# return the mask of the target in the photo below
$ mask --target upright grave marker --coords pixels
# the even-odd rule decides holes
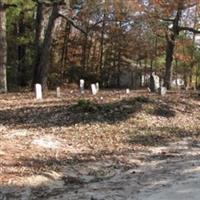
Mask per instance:
[[[42,88],[41,84],[35,84],[35,92],[36,98],[37,100],[41,100],[42,98]]]
[[[98,93],[99,91],[99,83],[97,82],[96,85],[96,89]]]
[[[98,91],[97,92],[96,84],[91,84],[91,88],[93,96],[94,95],[96,95]]]
[[[141,86],[144,87],[145,85],[145,75],[142,75],[141,78]]]
[[[167,92],[167,88],[162,86],[159,88],[159,93],[161,96],[165,96]]]
[[[130,93],[130,89],[128,87],[126,90],[126,94],[129,95]]]
[[[82,79],[80,79],[80,90],[81,94],[84,94],[84,87],[85,81]]]
[[[60,98],[61,96],[61,91],[59,86],[58,88],[57,86],[56,91],[57,98]]]

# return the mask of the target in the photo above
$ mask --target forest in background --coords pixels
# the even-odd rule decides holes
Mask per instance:
[[[41,83],[44,88],[51,88],[68,83],[78,83],[81,77],[89,83],[96,81],[100,82],[101,86],[108,88],[110,77],[115,77],[118,86],[120,89],[120,82],[119,77],[123,70],[132,70],[138,73],[143,74],[155,71],[160,76],[164,78],[164,85],[170,90],[173,77],[181,77],[189,88],[199,88],[200,68],[200,42],[199,37],[200,13],[198,0],[0,0],[0,44],[1,48],[0,53],[0,87],[1,91],[16,90],[23,87],[30,88],[36,83]]]

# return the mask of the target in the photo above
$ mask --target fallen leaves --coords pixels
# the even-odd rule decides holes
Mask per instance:
[[[137,152],[142,151],[148,146],[153,146],[166,145],[170,142],[180,140],[186,137],[193,137],[198,138],[200,135],[199,124],[200,120],[199,115],[200,110],[199,101],[184,94],[176,95],[169,95],[165,97],[154,96],[150,94],[142,92],[132,92],[128,97],[121,91],[101,91],[99,96],[92,96],[86,92],[84,99],[80,99],[78,92],[71,93],[66,91],[62,98],[56,99],[54,94],[50,93],[47,96],[42,102],[37,102],[33,100],[33,95],[29,93],[19,94],[11,94],[0,96],[0,136],[0,184],[8,185],[10,180],[16,184],[21,185],[26,182],[27,177],[35,177],[52,170],[56,172],[61,172],[66,166],[73,167],[71,166],[80,167],[83,163],[85,168],[87,163],[93,164],[100,162],[97,170],[88,169],[87,176],[93,175],[103,179],[111,172],[101,170],[110,160],[109,169],[114,172],[118,168],[127,170],[136,167],[142,163],[141,158],[135,158]],[[76,176],[72,176],[66,173],[64,181],[68,185],[79,185],[80,181],[76,171]],[[171,156],[171,154],[162,155],[164,159]],[[122,99],[122,95],[126,96]]]

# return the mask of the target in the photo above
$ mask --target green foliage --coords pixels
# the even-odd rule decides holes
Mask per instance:
[[[8,78],[7,76],[8,81],[8,85],[10,89],[15,88],[18,86],[29,86],[32,78],[32,73],[34,58],[33,44],[34,42],[34,23],[35,3],[31,0],[12,0],[7,3],[15,4],[17,7],[10,7],[7,11],[7,31],[8,53]]]
[[[95,103],[88,100],[82,99],[81,98],[73,108],[74,109],[77,111],[86,112],[94,112],[98,111],[100,107],[99,106],[99,105]]]
[[[139,96],[134,99],[136,102],[145,103],[149,103],[152,101],[147,97],[143,96]]]

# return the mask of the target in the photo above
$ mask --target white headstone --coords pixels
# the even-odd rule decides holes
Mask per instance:
[[[155,90],[158,90],[160,87],[160,80],[159,76],[155,75],[154,76],[155,86]]]
[[[96,89],[98,93],[99,91],[99,83],[97,82],[96,85]]]
[[[84,94],[84,87],[85,81],[82,79],[80,79],[80,88],[81,94]]]
[[[143,87],[145,84],[145,76],[143,74],[141,77],[141,86]]]
[[[130,94],[130,89],[126,89],[126,94]]]
[[[166,95],[167,91],[167,88],[162,86],[161,86],[159,90],[160,95],[162,96]]]
[[[41,84],[35,84],[35,90],[36,98],[37,100],[41,100],[42,98],[42,88]]]
[[[57,98],[60,98],[61,96],[61,94],[60,87],[58,87],[57,86],[56,91]]]
[[[97,94],[97,91],[96,84],[91,84],[91,86],[92,94],[95,95]]]

